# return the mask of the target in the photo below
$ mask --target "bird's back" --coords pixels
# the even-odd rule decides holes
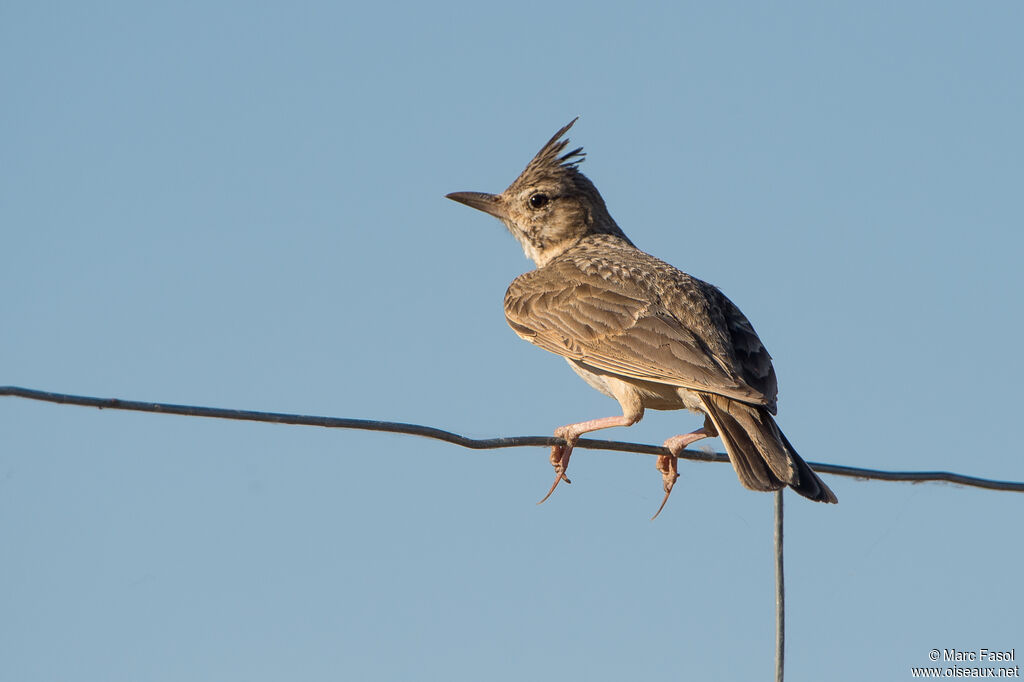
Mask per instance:
[[[626,362],[623,373],[635,372],[638,364],[645,378],[709,391],[775,409],[777,383],[770,357],[747,318],[717,288],[641,250],[617,235],[592,233],[539,269],[523,274],[511,284],[506,295],[506,315],[511,326],[526,339],[569,357],[593,354],[635,358],[635,363]],[[536,332],[535,326],[548,328],[567,345],[566,352],[546,346],[521,332]],[[664,372],[647,372],[660,366]]]

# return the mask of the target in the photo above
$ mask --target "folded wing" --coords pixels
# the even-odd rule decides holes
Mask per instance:
[[[775,411],[775,379],[769,358],[747,321],[723,295],[711,288],[699,296],[718,295],[724,301],[673,301],[680,292],[651,292],[640,282],[589,275],[567,263],[527,273],[513,282],[505,297],[506,320],[519,336],[545,349],[602,371],[628,378],[678,386],[692,390],[710,392],[752,404],[763,405]],[[714,321],[708,311],[716,308],[726,318]],[[744,364],[757,362],[747,369]]]

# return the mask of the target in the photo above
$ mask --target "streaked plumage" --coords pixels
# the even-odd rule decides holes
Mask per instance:
[[[576,167],[584,156],[581,148],[562,154],[569,141],[560,139],[575,120],[557,132],[510,187],[499,195],[463,192],[447,196],[500,218],[539,268],[514,279],[505,296],[506,321],[520,337],[544,349],[562,355],[588,384],[619,401],[624,415],[564,426],[556,431],[569,445],[553,448],[551,459],[557,474],[551,490],[564,478],[572,446],[582,433],[612,426],[626,426],[639,421],[645,408],[664,410],[687,408],[707,415],[704,428],[665,441],[673,456],[659,457],[658,468],[663,474],[666,500],[677,476],[675,454],[702,437],[720,435],[742,485],[754,490],[776,490],[787,485],[805,497],[821,502],[837,502],[834,494],[808,467],[775,424],[777,381],[770,357],[747,318],[718,289],[636,248],[612,219],[597,189]]]

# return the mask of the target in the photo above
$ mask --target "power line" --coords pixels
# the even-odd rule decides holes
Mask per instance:
[[[414,435],[443,441],[475,450],[560,445],[565,441],[556,437],[522,436],[475,439],[433,427],[407,423],[231,409],[72,395],[11,386],[0,387],[0,395],[61,404],[163,414],[284,424],[378,431]],[[813,462],[809,462],[817,472],[870,480],[905,481],[943,481],[965,486],[1004,491],[1024,492],[1024,483],[988,479],[942,471],[886,471]],[[783,545],[783,495],[781,490],[776,492],[774,506],[774,546],[776,589],[776,637],[775,678],[777,682],[783,682],[785,645],[785,607]],[[657,455],[670,454],[663,446],[596,439],[580,439],[575,447]],[[729,462],[727,454],[685,450],[678,457],[694,461]]]
[[[784,488],[775,492],[774,507],[774,540],[776,595],[776,643],[775,676],[776,682],[784,682],[785,626],[784,552],[784,517],[783,496]]]
[[[100,408],[197,417],[399,433],[435,439],[476,450],[518,447],[541,447],[564,444],[562,439],[549,436],[521,436],[475,439],[433,427],[408,423],[244,410],[82,396],[44,391],[13,386],[1,386],[0,395],[54,403]],[[808,462],[817,472],[861,479],[895,481],[942,481],[964,486],[1024,493],[1024,482],[1002,481],[942,471],[888,471],[813,462]],[[655,455],[670,454],[666,448],[656,445],[597,439],[581,438],[574,447]],[[679,456],[690,461],[729,462],[727,454],[685,450]]]

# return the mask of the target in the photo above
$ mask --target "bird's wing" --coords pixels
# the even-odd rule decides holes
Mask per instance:
[[[774,371],[767,391],[747,381],[732,345],[729,319],[715,320],[698,306],[688,306],[682,315],[671,302],[653,295],[639,283],[626,279],[608,279],[581,271],[571,265],[552,265],[517,278],[508,289],[505,300],[506,320],[519,336],[547,350],[613,375],[710,392],[746,402],[775,408]],[[742,341],[752,347],[756,335],[741,313],[740,318],[753,338],[743,337]],[[726,301],[725,297],[708,285],[703,285]],[[699,291],[699,296],[707,296],[709,292]]]
[[[755,332],[751,323],[727,297],[716,289],[713,289],[728,330],[737,369],[746,383],[758,391],[768,399],[765,404],[772,414],[776,414],[777,380],[770,355]]]

